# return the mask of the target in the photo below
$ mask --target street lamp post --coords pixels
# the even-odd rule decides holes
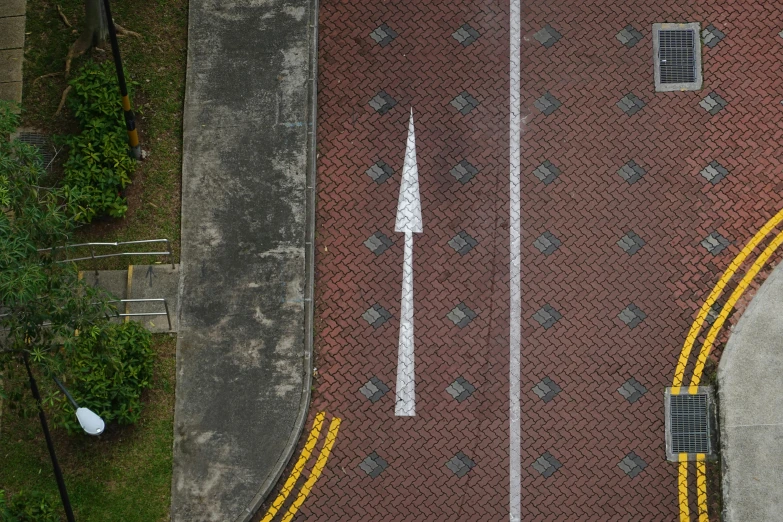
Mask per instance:
[[[38,407],[39,417],[52,463],[55,476],[61,499],[66,516],[68,522],[75,522],[74,516],[64,480],[55,452],[42,404],[42,400],[30,366],[28,352],[23,350],[23,358],[30,382],[31,390]],[[105,425],[102,419],[88,408],[80,408],[59,380],[55,379],[57,384],[75,408],[77,417],[82,428],[90,435],[98,435],[103,432]]]

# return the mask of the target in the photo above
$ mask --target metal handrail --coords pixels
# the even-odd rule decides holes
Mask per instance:
[[[149,298],[147,299],[124,299],[107,301],[110,303],[114,303],[151,302],[163,302],[165,308],[165,312],[135,313],[119,313],[115,315],[118,317],[126,317],[149,316],[157,316],[166,315],[170,332],[172,329],[172,325],[167,300],[164,298]]]
[[[123,299],[106,301],[109,303],[117,303],[140,302],[163,302],[165,308],[165,312],[135,313],[118,313],[114,315],[117,317],[128,317],[151,316],[157,316],[166,315],[170,332],[172,330],[172,326],[168,304],[166,298],[149,298],[147,299]],[[52,326],[51,322],[41,324],[41,326]],[[0,317],[11,315],[9,312],[5,314],[0,314]],[[4,328],[3,331],[10,329],[8,328]]]
[[[66,245],[59,247],[54,247],[39,249],[36,251],[41,252],[51,251],[57,248],[65,249],[83,247],[90,247],[91,256],[87,257],[73,258],[54,261],[58,263],[72,262],[122,256],[162,255],[167,255],[171,258],[172,252],[170,239],[152,239],[150,240],[141,240],[121,242],[94,242]],[[165,242],[167,247],[167,252],[121,252],[96,255],[94,247],[103,247],[118,246],[136,244],[162,243]],[[173,269],[175,265],[172,259],[171,264]]]

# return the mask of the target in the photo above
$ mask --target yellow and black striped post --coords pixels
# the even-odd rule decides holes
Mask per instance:
[[[122,102],[129,142],[129,155],[137,160],[141,159],[141,150],[135,123],[135,115],[131,108],[130,101],[125,80],[121,59],[118,43],[116,30],[111,13],[109,0],[103,0],[106,14],[108,21],[108,26],[111,46],[119,83],[120,90],[122,97]]]

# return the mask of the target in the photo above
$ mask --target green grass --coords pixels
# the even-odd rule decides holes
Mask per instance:
[[[77,520],[84,522],[95,521],[152,522],[169,520],[172,455],[176,339],[168,334],[155,334],[153,338],[153,346],[157,354],[152,388],[145,391],[142,418],[137,425],[125,427],[110,427],[99,439],[83,435],[68,436],[63,430],[53,430],[54,443]],[[8,494],[24,489],[46,492],[60,509],[60,500],[38,417],[20,418],[6,410],[0,430],[0,487]]]
[[[124,218],[99,220],[79,230],[74,241],[120,241],[165,238],[172,240],[174,260],[179,258],[181,172],[182,150],[182,113],[186,62],[187,0],[157,0],[141,1],[115,0],[112,5],[115,22],[130,30],[142,34],[141,38],[130,36],[119,38],[124,66],[131,80],[138,83],[132,105],[138,111],[137,124],[142,149],[149,153],[149,158],[140,163],[127,192],[129,211]],[[52,133],[75,133],[79,128],[66,107],[58,117],[54,115],[68,81],[61,75],[37,79],[46,74],[63,71],[68,49],[77,38],[83,18],[84,0],[28,0],[24,76],[23,109],[23,125]],[[166,259],[110,258],[81,268],[121,269],[131,263],[140,265]],[[100,61],[111,59],[109,47],[103,52],[95,50],[74,61],[71,70],[76,70],[88,57]],[[60,18],[56,8],[58,4],[73,27],[69,29]]]

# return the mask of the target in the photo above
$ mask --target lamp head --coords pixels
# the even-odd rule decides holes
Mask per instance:
[[[81,407],[76,410],[77,419],[85,432],[91,435],[99,435],[105,430],[105,423],[97,414],[86,408]]]

